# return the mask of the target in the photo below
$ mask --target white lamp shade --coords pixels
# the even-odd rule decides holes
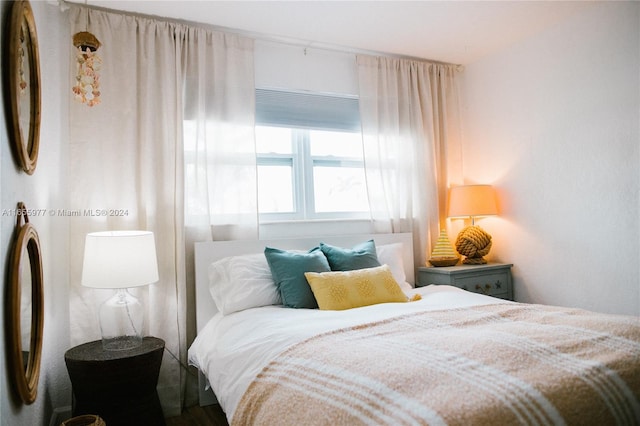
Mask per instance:
[[[107,231],[87,234],[85,241],[85,248],[82,275],[82,286],[107,289],[128,288],[147,285],[159,281],[154,235],[150,231]]]
[[[449,194],[449,198],[448,217],[454,218],[496,215],[498,214],[495,191],[491,185],[462,185],[451,187]]]

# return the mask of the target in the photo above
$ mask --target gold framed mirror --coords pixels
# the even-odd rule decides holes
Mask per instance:
[[[16,159],[23,170],[29,174],[33,174],[37,163],[39,144],[41,101],[40,84],[40,70],[37,35],[33,13],[28,0],[15,0],[12,7],[9,27],[8,62],[9,67],[8,78],[8,89],[11,107],[11,143]]]
[[[39,238],[34,226],[29,221],[25,205],[20,201],[16,211],[16,224],[9,268],[9,285],[7,291],[7,298],[6,319],[10,368],[16,390],[23,402],[27,404],[32,404],[36,400],[40,369],[43,335],[44,309],[42,261]]]

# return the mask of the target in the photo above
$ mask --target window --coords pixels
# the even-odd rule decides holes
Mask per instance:
[[[323,95],[257,89],[256,94],[256,143],[258,174],[258,203],[261,221],[296,220],[331,218],[365,218],[369,216],[363,161],[362,140],[360,130],[357,99]]]

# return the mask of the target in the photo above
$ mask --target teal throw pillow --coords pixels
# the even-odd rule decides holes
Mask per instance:
[[[328,261],[332,271],[347,271],[382,266],[378,260],[374,240],[370,240],[355,246],[351,249],[347,249],[329,245],[324,243],[320,243],[320,248],[326,257]]]
[[[284,305],[293,308],[308,308],[313,309],[318,308],[318,304],[308,283],[304,275],[305,272],[327,272],[331,270],[326,258],[322,251],[317,248],[317,247],[306,253],[293,252],[269,247],[265,247],[264,253],[270,268],[274,281],[278,288]]]

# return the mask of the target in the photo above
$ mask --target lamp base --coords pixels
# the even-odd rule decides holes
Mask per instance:
[[[486,264],[487,262],[487,260],[482,257],[476,258],[471,257],[467,257],[463,259],[462,263],[464,264],[475,265]]]
[[[457,252],[464,256],[463,264],[485,264],[488,262],[482,257],[489,253],[492,245],[492,241],[491,237],[488,233],[478,226],[472,225],[473,226],[468,226],[461,230],[457,237],[455,245]]]
[[[131,349],[141,345],[143,336],[142,332],[143,324],[143,307],[139,300],[125,289],[118,289],[115,294],[101,305],[99,315],[102,338],[103,349],[110,351]]]

